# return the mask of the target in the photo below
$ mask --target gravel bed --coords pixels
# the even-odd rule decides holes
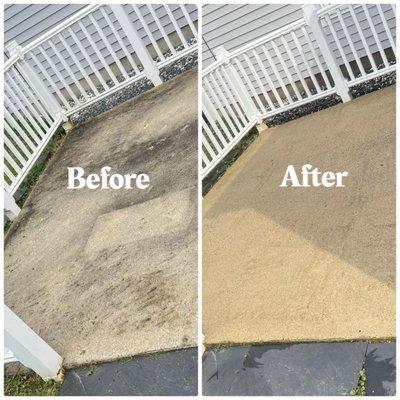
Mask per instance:
[[[102,99],[80,111],[72,115],[70,119],[74,125],[78,125],[83,123],[96,116],[112,108],[117,105],[122,103],[136,96],[153,87],[153,84],[146,78],[137,81],[113,94],[106,97]]]
[[[331,95],[324,98],[322,98],[306,104],[267,118],[264,121],[268,127],[276,126],[301,117],[324,109],[340,103],[341,101],[340,97],[336,95]]]
[[[111,95],[87,107],[71,116],[71,120],[74,125],[78,125],[132,98],[140,94],[153,87],[153,85],[148,78],[143,78],[131,84]],[[160,76],[163,82],[165,82],[185,71],[186,71],[198,65],[198,57],[197,50],[160,69]],[[122,75],[117,77],[118,82],[122,82],[125,80]],[[183,50],[183,46],[178,46],[174,49],[178,51]],[[171,52],[165,52],[164,57],[171,57]],[[89,91],[86,93],[90,97],[94,96],[93,92]],[[111,87],[114,85],[112,81],[105,82]],[[136,72],[130,71],[128,76],[134,76]],[[100,93],[105,90],[100,86],[97,88]],[[160,58],[156,58],[154,61],[158,62]],[[143,70],[141,66],[139,66],[139,71]],[[189,45],[193,44],[191,40]]]
[[[356,98],[361,96],[372,92],[392,85],[396,83],[396,72],[394,71],[384,75],[358,85],[351,88],[350,92],[353,98]]]
[[[309,103],[281,113],[265,119],[265,123],[270,127],[279,125],[303,116],[319,111],[337,104],[341,102],[340,96],[336,95],[328,96]],[[350,89],[350,93],[353,98],[356,98],[361,96],[386,87],[396,83],[396,72],[392,72],[376,78],[353,87]]]

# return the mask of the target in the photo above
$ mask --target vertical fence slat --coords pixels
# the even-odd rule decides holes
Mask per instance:
[[[52,69],[52,70],[63,85],[66,91],[70,96],[72,100],[73,100],[77,103],[79,103],[78,99],[71,88],[70,87],[66,82],[62,75],[51,59],[51,58],[44,49],[42,45],[41,44],[38,48],[45,59]],[[68,102],[68,100],[64,95],[64,97]]]
[[[370,16],[369,10],[367,6],[363,4],[364,5],[361,5],[368,22],[369,26],[374,38],[385,67],[389,67],[389,62],[383,49],[379,38]]]
[[[4,156],[6,160],[14,170],[16,173],[17,176],[20,171],[21,171],[21,167],[14,161],[13,157],[10,156],[7,151],[4,151]]]
[[[217,137],[221,143],[223,147],[226,147],[228,142],[224,135],[224,134],[228,137],[227,131],[225,125],[221,122],[221,118],[218,111],[215,108],[208,97],[209,96],[205,96],[204,99],[203,105],[205,110],[207,114],[210,118],[210,123],[214,130]],[[218,124],[222,129],[218,128]],[[211,117],[214,116],[214,118]]]
[[[289,103],[293,103],[293,101],[288,91],[276,66],[271,57],[269,50],[263,45],[261,47],[266,57],[275,77],[279,83],[280,87],[284,94],[285,98],[288,102]],[[282,102],[282,107],[284,104],[284,100],[280,95],[279,97],[281,98]],[[253,49],[253,54],[254,56],[255,52]]]
[[[316,92],[323,91],[322,87],[317,81],[308,61],[305,56],[304,52],[294,31],[292,31],[291,34],[292,40],[293,40],[298,51],[306,68],[310,78],[315,88]],[[319,91],[318,89],[319,86]]]
[[[22,150],[18,150],[14,144],[10,139],[9,137],[15,136],[14,132],[13,132],[11,127],[8,124],[6,120],[4,121],[5,125],[5,131],[8,133],[8,137],[5,133],[4,138],[4,142],[6,146],[10,149],[14,157],[16,157],[21,164],[21,166],[24,166],[29,158],[29,156],[25,154]]]
[[[73,78],[74,77],[73,81],[76,86],[79,90],[80,94],[87,100],[89,99],[85,90],[80,83],[79,80],[72,71],[70,67],[66,61],[57,49],[52,42],[52,40],[49,40],[48,42],[54,53],[65,70],[68,73],[69,77]],[[67,85],[65,81],[63,81],[64,85]],[[79,101],[76,97],[76,101],[79,102]]]
[[[385,30],[387,36],[394,54],[396,54],[396,46],[394,40],[393,35],[392,35],[383,12],[381,4],[376,4],[376,7],[378,11],[379,15]],[[396,14],[395,17],[396,19]]]
[[[78,60],[76,56],[64,38],[61,33],[58,36],[58,37],[69,55],[72,59],[82,75],[89,86],[95,95],[99,95],[99,92],[96,87],[92,81],[89,77],[84,68]],[[82,90],[84,90],[83,87]]]
[[[68,109],[69,109],[69,105],[67,100],[64,97],[58,88],[58,87],[49,75],[46,70],[33,52],[32,53],[31,51],[30,56],[35,63],[38,68],[45,78],[50,86],[54,91],[57,95],[62,104]]]
[[[185,7],[185,4],[179,4],[179,5],[184,16],[189,26],[196,41],[198,40],[197,31]]]
[[[138,17],[150,41],[160,60],[165,60],[165,58],[160,49],[159,46],[156,41],[153,34],[151,33],[149,28],[148,25],[144,19],[138,6],[134,4],[131,4],[132,7],[135,13]]]
[[[127,72],[120,61],[118,56],[115,53],[107,38],[105,36],[102,30],[97,22],[94,18],[92,14],[89,14],[88,17],[91,22],[96,29],[96,31],[99,35],[102,40],[102,41],[108,50],[114,62],[118,67],[121,73],[125,79],[129,79]],[[117,76],[116,78],[117,82],[118,82]]]
[[[100,10],[107,23],[114,35],[114,36],[117,40],[125,56],[129,61],[135,74],[141,73],[140,72],[138,68],[137,65],[129,51],[125,45],[120,35],[115,28],[109,17],[105,11],[103,7],[101,7]]]
[[[212,82],[214,87],[218,92],[220,96],[224,101],[225,106],[230,110],[233,119],[237,127],[241,127],[241,124],[232,105],[232,103],[227,99],[216,80],[212,74],[210,74],[209,77]]]
[[[305,27],[302,27],[302,33],[303,33],[306,40],[313,55],[313,57],[317,65],[325,83],[327,88],[331,88],[334,86],[332,86],[323,66],[320,61],[319,57],[316,52],[310,36]]]
[[[350,77],[350,79],[355,79],[352,69],[349,63],[345,54],[342,46],[339,39],[333,26],[330,17],[326,18],[325,19],[336,44],[339,52],[346,67],[346,69]]]
[[[150,79],[154,86],[158,85],[162,83],[159,73],[158,67],[154,61],[151,57],[146,47],[142,41],[140,36],[133,24],[129,19],[125,9],[122,5],[118,4],[110,4],[109,6],[113,12],[123,30],[125,31],[127,38],[130,42],[142,64],[144,71],[145,75]]]
[[[255,99],[260,109],[263,113],[266,113],[267,111],[258,94],[255,90],[241,63],[237,58],[235,62],[239,70],[246,82],[246,83],[250,90],[254,99]],[[266,90],[261,93],[262,94],[270,108],[270,109],[274,109],[274,106],[268,95]]]
[[[70,26],[67,30],[70,35],[73,39],[75,43],[78,47],[81,53],[85,58],[90,66],[93,73],[96,76],[104,90],[107,90],[107,85],[101,74],[97,69],[90,57],[87,53],[85,49],[83,47],[80,41],[71,27]]]
[[[27,152],[32,153],[34,148],[36,147],[36,142],[35,144],[29,136],[34,136],[34,132],[29,125],[24,122],[26,122],[20,114],[19,115],[22,120],[20,124],[24,124],[24,126],[27,132],[24,131],[20,125],[18,120],[6,109],[4,111],[6,121],[8,118],[9,124],[13,129],[13,130],[18,132],[18,136],[16,133],[13,137],[13,140],[18,141],[17,143],[19,144],[21,143],[27,151]]]
[[[265,99],[270,109],[274,109],[275,107],[272,101],[269,97],[267,93],[267,90],[263,90],[264,86],[261,81],[258,74],[250,60],[250,59],[246,53],[245,56],[245,60],[249,69],[256,80],[258,85],[262,91]],[[272,87],[273,87],[272,81],[270,80],[269,75],[265,67],[257,53],[254,53],[253,55],[262,73],[268,84]]]
[[[46,130],[46,126],[39,126],[40,121],[40,117],[37,113],[30,101],[26,101],[26,105],[22,103],[21,98],[27,100],[26,95],[22,92],[17,84],[12,80],[11,76],[8,76],[13,84],[13,90],[5,80],[4,84],[5,88],[12,94],[14,88],[14,93],[17,92],[20,96],[20,99],[18,96],[14,96],[14,98],[20,107],[22,111],[26,116],[30,122],[36,129],[39,134],[42,131],[43,134]],[[5,102],[8,102],[15,110],[15,107],[7,96],[5,96]],[[36,116],[37,122],[31,115]],[[18,112],[19,114],[19,109]]]
[[[168,36],[165,31],[163,26],[154,9],[152,4],[147,4],[147,6],[152,16],[155,23],[156,23],[157,27],[162,34],[163,38],[167,44],[167,45],[169,49],[173,55],[176,55],[177,53]]]
[[[349,46],[356,62],[361,75],[365,75],[367,71],[365,67],[363,67],[357,52],[354,46],[353,41],[350,35],[345,23],[343,19],[342,13],[340,9],[338,9],[337,13],[338,19],[343,30],[346,38],[347,43]]]
[[[208,125],[209,124],[204,123],[204,128],[207,133],[210,140],[218,152],[219,154],[222,150],[222,148],[219,143],[216,139],[216,134],[212,133]],[[216,133],[218,130],[216,128],[211,116],[207,108],[203,102],[203,112],[209,122],[210,125]]]
[[[180,28],[168,4],[165,4],[163,5],[174,27],[176,32],[178,35],[181,42],[185,49],[189,48],[186,40],[181,29]]]
[[[31,136],[35,136],[36,140],[41,140],[41,138],[37,132],[32,129],[28,122],[28,119],[31,124],[32,124],[32,119],[29,114],[29,112],[25,112],[23,116],[17,108],[12,103],[6,96],[5,98],[5,102],[15,115],[18,117],[18,121],[23,125],[25,129]],[[33,124],[36,125],[38,132],[40,132],[40,128],[38,127],[36,123]],[[18,102],[19,105],[23,108],[23,104]],[[36,145],[31,142],[30,144],[34,147]],[[5,86],[8,87],[7,83],[5,83]],[[14,98],[17,99],[17,97]]]
[[[28,146],[24,144],[15,132],[14,129],[18,131],[19,135],[21,130],[21,129],[15,126],[15,122],[14,120],[10,115],[6,109],[5,111],[5,121],[4,119],[6,130],[8,131],[13,142],[15,142],[18,147],[20,150],[21,155],[23,155],[28,161],[29,159],[31,154],[31,150]],[[24,134],[25,133],[22,133],[22,138]]]
[[[307,96],[311,96],[311,93],[302,75],[294,58],[292,51],[283,35],[281,39],[283,45],[291,61],[292,65],[295,70],[298,77],[305,91]],[[300,98],[298,99],[301,99],[301,95],[300,93]],[[295,86],[295,81],[294,84]]]
[[[31,88],[24,80],[20,75],[18,71],[13,71],[13,76],[10,74],[8,75],[12,81],[13,77],[17,81],[15,84],[17,87],[20,86],[25,90],[27,96],[28,104],[32,104],[32,109],[35,104],[41,115],[37,115],[38,119],[41,117],[47,122],[48,126],[51,126],[53,121],[52,120],[39,99],[33,92]]]
[[[101,53],[101,52],[98,47],[94,42],[92,37],[82,22],[83,21],[78,21],[78,24],[81,30],[85,35],[96,55],[101,62],[103,67],[104,67],[113,83],[118,86],[118,81],[115,75],[112,71],[108,64]]]
[[[32,111],[33,114],[36,115],[38,120],[43,119],[50,127],[53,122],[50,117],[48,113],[44,108],[44,107],[40,101],[35,95],[32,90],[30,86],[24,82],[18,71],[14,71],[12,76],[9,70],[8,77],[13,84],[17,89],[18,92],[21,92],[20,86],[25,90],[28,107],[29,107],[33,110],[35,105],[38,110],[36,113]]]
[[[206,78],[204,82],[206,88],[210,94],[212,99],[217,106],[219,110],[222,114],[225,119],[226,123],[228,124],[230,129],[234,132],[236,129],[226,111],[225,107],[221,102],[218,96],[215,92],[216,91],[212,89],[210,84],[208,82]],[[233,134],[234,133],[230,133],[230,136],[233,136]]]
[[[377,66],[365,38],[364,33],[360,25],[357,17],[354,12],[353,8],[350,6],[348,8],[353,19],[353,21],[356,27],[361,40],[365,50],[368,58],[373,70],[375,71],[377,70]]]
[[[274,40],[271,40],[271,44],[281,65],[286,76],[286,78],[289,83],[289,85],[292,89],[297,98],[297,100],[301,100],[301,96],[291,74],[290,73],[287,67],[286,63],[283,59],[282,55],[277,45]],[[289,93],[290,101],[291,102],[295,101],[294,100],[290,95]]]
[[[246,120],[245,114],[243,112],[240,106],[239,101],[240,96],[236,90],[234,85],[227,74],[224,68],[219,68],[216,72],[218,78],[222,84],[224,89],[228,95],[230,99],[231,103],[237,114],[242,121],[243,126],[244,125]],[[227,82],[228,84],[225,83]],[[228,87],[229,84],[229,89]]]

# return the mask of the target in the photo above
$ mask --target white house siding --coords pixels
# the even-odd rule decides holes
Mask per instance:
[[[19,45],[23,46],[37,38],[52,28],[84,7],[86,5],[72,4],[13,4],[4,6],[4,40],[6,44],[15,39]]]
[[[279,28],[297,20],[302,17],[301,5],[297,4],[285,4],[245,5],[229,4],[217,5],[203,5],[203,44],[202,48],[203,58],[203,68],[215,61],[213,54],[216,48],[222,45],[229,51],[234,50],[271,32]]]
[[[22,46],[26,45],[81,9],[86,5],[63,4],[35,5],[20,5],[14,4],[5,7],[5,43],[15,40]],[[122,58],[123,52],[119,44],[101,13],[98,9],[93,15],[109,41],[115,53]],[[86,17],[83,22],[89,33],[93,34],[93,40],[107,61],[112,65],[113,61],[110,54],[90,20]],[[150,40],[130,4],[125,4],[125,8],[131,20],[137,29],[146,46],[150,44]],[[88,55],[95,64],[100,64],[97,56],[82,32],[75,23],[72,28],[82,43]],[[149,22],[149,28],[155,39],[159,40],[162,36],[151,16],[146,5],[138,5],[145,21]],[[162,5],[154,5],[155,11],[168,35],[174,32],[174,28]],[[62,45],[58,38],[54,37],[52,41],[72,70],[78,77],[80,73],[72,59]],[[169,5],[179,26],[183,28],[187,25],[182,12],[178,5]],[[52,55],[51,59],[65,80],[69,83],[68,73],[51,49],[48,54]],[[63,85],[40,53],[34,52],[38,59],[42,61],[52,79],[62,88]],[[186,8],[192,20],[197,22],[197,7],[193,4],[187,4]],[[82,62],[84,66],[88,66],[85,55],[80,52],[76,45],[71,46],[78,60]],[[127,39],[123,34],[123,42],[133,54],[134,50]],[[74,43],[68,33],[63,33],[63,37],[69,45]],[[109,7],[105,9],[114,25],[116,20]],[[42,47],[46,50],[50,49],[49,43],[45,42]],[[37,72],[41,75],[31,59],[29,61]],[[117,30],[121,33],[121,28],[116,23]]]

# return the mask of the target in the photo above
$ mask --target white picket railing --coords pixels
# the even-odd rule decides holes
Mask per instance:
[[[4,360],[5,363],[19,361],[26,367],[31,369],[44,379],[60,379],[59,373],[62,365],[62,357],[51,347],[11,310],[6,306],[4,306],[4,351],[5,349]]]
[[[4,139],[5,167],[4,176],[6,193],[13,195],[60,124],[73,114],[136,81],[147,77],[155,86],[161,84],[160,69],[197,50],[197,31],[186,5],[142,5],[97,4],[87,6],[59,25],[22,48],[13,42],[7,48],[10,58],[5,64],[4,74],[5,82],[5,132]],[[6,203],[9,217],[14,215],[15,204]],[[6,196],[6,200],[12,200],[11,196]]]
[[[202,74],[202,177],[206,177],[223,159],[250,129],[266,118],[271,116],[333,94],[339,95],[343,102],[351,100],[349,90],[353,86],[395,70],[396,66],[395,49],[395,28],[390,29],[387,21],[389,13],[395,14],[394,6],[372,5],[342,5],[319,7],[312,5],[303,6],[304,18],[275,31],[230,53],[221,48],[217,49],[217,61],[205,69]],[[360,26],[360,16],[364,16],[367,25]],[[379,35],[376,27],[379,23],[380,28]],[[349,31],[349,25],[353,27],[350,35]]]

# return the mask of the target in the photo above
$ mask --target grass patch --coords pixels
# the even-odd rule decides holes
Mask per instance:
[[[22,207],[28,196],[46,167],[49,161],[59,147],[65,135],[65,130],[60,126],[54,134],[42,152],[45,156],[37,161],[32,168],[24,180],[20,185],[19,190],[22,194],[18,200],[16,201],[19,207]]]
[[[227,170],[239,157],[259,135],[259,133],[256,127],[253,127],[232,149],[223,159],[213,170],[207,177],[203,179],[202,184],[202,193],[204,197],[208,192],[214,185],[224,174]]]
[[[55,396],[59,394],[61,383],[59,382],[55,382],[54,380],[44,381],[37,375],[16,375],[11,377],[5,377],[4,382],[4,394],[7,396]]]
[[[367,378],[365,368],[365,366],[363,366],[359,373],[358,384],[358,386],[350,391],[350,395],[355,396],[365,396],[366,394],[366,390],[365,385],[366,387]]]
[[[19,187],[17,192],[21,193],[21,194],[16,202],[21,209],[25,202],[39,178],[45,169],[48,163],[51,158],[55,153],[60,146],[64,138],[66,133],[63,127],[60,126],[49,141],[36,162],[31,169]],[[12,221],[7,221],[4,225],[4,234],[8,231],[11,225]]]

